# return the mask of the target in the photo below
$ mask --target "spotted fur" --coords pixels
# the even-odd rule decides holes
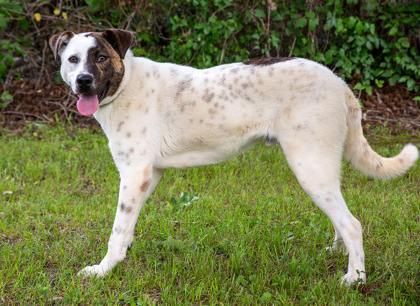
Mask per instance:
[[[224,65],[202,70],[166,63],[158,63],[144,58],[134,57],[130,50],[131,34],[120,30],[108,30],[103,33],[78,33],[66,32],[55,35],[50,40],[52,51],[62,59],[61,74],[75,93],[81,93],[75,81],[79,74],[92,74],[94,86],[91,90],[97,94],[107,89],[94,116],[102,126],[109,140],[109,147],[121,177],[118,207],[106,255],[98,265],[87,267],[80,272],[84,275],[95,274],[102,276],[125,258],[127,249],[132,245],[134,228],[141,208],[156,186],[167,168],[185,168],[222,162],[264,140],[270,145],[280,144],[294,173],[302,187],[320,209],[328,215],[335,229],[334,249],[345,248],[349,254],[348,272],[342,278],[343,282],[350,284],[366,278],[361,224],[349,211],[340,191],[340,167],[342,154],[358,169],[369,176],[383,179],[396,177],[408,170],[418,157],[418,149],[409,144],[394,158],[383,158],[372,150],[363,135],[361,127],[361,110],[357,100],[344,82],[325,67],[309,60],[294,58],[263,59]],[[105,61],[95,62],[101,54],[107,57]]]

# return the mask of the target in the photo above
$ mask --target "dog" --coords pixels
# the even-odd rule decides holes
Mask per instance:
[[[271,144],[280,144],[290,166],[302,188],[331,220],[335,230],[332,250],[347,250],[349,257],[348,270],[341,281],[347,285],[366,281],[365,264],[361,223],[349,211],[340,190],[341,160],[343,156],[357,169],[369,177],[384,179],[394,178],[406,172],[418,158],[418,148],[408,143],[396,157],[384,158],[373,151],[363,135],[361,124],[361,107],[352,92],[344,82],[326,67],[312,61],[300,58],[274,58],[222,65],[202,70],[169,63],[158,63],[148,59],[134,56],[130,48],[133,41],[133,34],[125,30],[109,29],[103,32],[75,33],[68,31],[51,36],[49,43],[56,59],[61,57],[61,76],[79,98],[77,105],[78,111],[85,116],[93,115],[102,127],[109,141],[109,147],[120,174],[120,184],[117,210],[105,257],[98,265],[89,266],[80,271],[80,275],[105,275],[126,257],[126,252],[133,242],[133,234],[140,210],[168,168],[186,168],[222,162],[246,150],[261,141]]]

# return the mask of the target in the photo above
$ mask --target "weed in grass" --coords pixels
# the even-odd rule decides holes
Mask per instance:
[[[334,233],[330,221],[311,201],[302,190],[288,167],[280,148],[260,146],[223,164],[186,170],[169,170],[141,212],[135,234],[135,240],[126,260],[103,279],[81,279],[75,275],[82,267],[99,261],[105,253],[116,208],[119,176],[108,151],[106,138],[100,132],[60,126],[53,128],[32,125],[21,136],[5,131],[0,139],[0,302],[6,304],[136,304],[140,305],[167,304],[281,304],[312,303],[333,304],[416,304],[420,298],[419,268],[420,250],[418,245],[420,229],[420,167],[419,163],[405,176],[392,181],[376,181],[368,179],[344,163],[342,189],[350,210],[362,222],[368,274],[367,283],[356,288],[347,288],[339,286],[339,278],[346,269],[347,257],[339,253],[330,254],[324,248],[331,245]],[[378,144],[375,148],[380,154],[395,155],[403,146]],[[380,135],[384,132],[380,130],[373,133]]]

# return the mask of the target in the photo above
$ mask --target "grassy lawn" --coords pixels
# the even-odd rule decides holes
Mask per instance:
[[[130,304],[134,305],[173,304],[231,305],[312,303],[327,304],[375,304],[414,305],[420,301],[420,161],[407,175],[392,181],[375,181],[365,177],[344,163],[343,169],[342,190],[350,210],[363,224],[368,283],[356,289],[339,286],[339,279],[346,270],[348,259],[344,254],[328,254],[324,248],[331,244],[334,235],[331,223],[302,190],[288,167],[280,147],[265,147],[261,145],[245,154],[223,164],[186,170],[170,170],[142,210],[136,227],[135,240],[126,260],[103,279],[82,279],[75,274],[85,266],[99,263],[105,254],[117,204],[119,177],[108,149],[106,139],[100,130],[91,131],[68,127],[31,127],[21,135],[5,132],[0,141],[0,304]],[[380,144],[372,147],[382,155],[395,155],[403,146]],[[187,206],[180,197],[183,192],[199,197]]]

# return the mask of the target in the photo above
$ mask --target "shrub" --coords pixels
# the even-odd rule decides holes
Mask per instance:
[[[51,34],[62,30],[85,31],[99,31],[109,27],[122,28],[134,31],[137,43],[133,49],[135,55],[144,56],[160,61],[169,61],[203,68],[225,63],[269,56],[295,56],[309,58],[329,66],[345,79],[352,79],[356,73],[360,75],[360,82],[354,87],[371,93],[373,85],[381,87],[386,80],[392,84],[404,83],[409,90],[419,91],[420,67],[419,43],[416,44],[420,7],[415,1],[396,2],[392,1],[331,0],[293,1],[289,0],[277,1],[187,0],[153,0],[140,2],[132,0],[87,0],[83,3],[71,0],[29,2],[25,0],[2,0],[0,11],[0,28],[5,32],[5,38],[1,40],[2,61],[0,65],[0,82],[4,82],[16,56],[22,56],[27,53],[38,59],[45,57],[45,43]],[[51,67],[47,69],[36,69],[44,72],[43,78],[49,79],[52,70],[58,67]],[[44,60],[40,66],[50,62]],[[52,59],[50,51],[47,56]],[[44,54],[40,56],[40,49]]]

